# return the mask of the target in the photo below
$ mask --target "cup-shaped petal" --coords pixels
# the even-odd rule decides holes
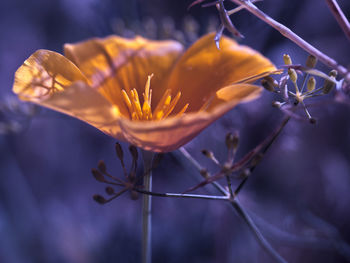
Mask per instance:
[[[46,50],[38,50],[24,62],[24,63],[16,72],[13,90],[20,98],[72,116],[84,121],[110,135],[116,137],[120,136],[119,128],[116,121],[120,116],[120,112],[117,106],[111,104],[98,92],[89,86],[85,77],[75,65],[66,58],[58,53]]]
[[[277,68],[265,57],[258,52],[246,46],[239,45],[233,40],[223,36],[220,41],[220,51],[216,46],[214,40],[214,34],[208,34],[197,41],[187,50],[175,66],[170,77],[168,87],[176,92],[181,90],[182,94],[181,102],[177,105],[177,109],[179,109],[189,102],[188,112],[193,112],[197,111],[214,96],[217,91],[222,88],[240,82],[252,82],[258,78],[263,76],[269,74]]]
[[[179,43],[175,41],[152,41],[138,36],[133,39],[127,39],[116,36],[110,36],[104,39],[96,38],[76,44],[67,44],[64,46],[65,56],[77,65],[90,82],[93,87],[98,89],[109,101],[116,105],[123,105],[121,90],[125,90],[128,94],[134,88],[142,95],[148,75],[154,74],[152,81],[152,88],[154,92],[151,97],[156,106],[166,86],[168,76],[171,71],[173,66],[183,51],[183,46]]]

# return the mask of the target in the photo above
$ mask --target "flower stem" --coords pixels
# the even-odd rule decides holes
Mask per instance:
[[[151,208],[152,196],[148,195],[143,195],[142,219],[142,263],[151,263],[152,258],[151,247],[152,249],[151,242],[151,235],[152,231],[151,218]],[[151,192],[152,190],[152,169],[151,171],[153,157],[153,153],[146,151],[142,151],[144,167],[144,190]]]
[[[326,0],[326,2],[328,5],[330,10],[334,16],[338,23],[341,28],[348,39],[350,40],[350,24],[348,20],[343,12],[339,6],[336,0]]]
[[[348,74],[347,69],[336,61],[322,52],[300,37],[287,27],[280,23],[276,21],[272,18],[256,7],[251,1],[243,0],[230,0],[240,6],[242,6],[248,11],[278,31],[285,37],[289,39],[306,51],[310,54],[314,55],[316,57],[323,63],[331,68],[336,69],[339,73],[339,74],[344,76]]]
[[[211,195],[191,194],[173,193],[164,193],[150,192],[138,189],[134,189],[134,191],[141,193],[145,195],[149,195],[157,197],[179,198],[201,199],[212,200],[221,200],[219,201],[225,200],[229,201],[230,197],[227,195],[223,195],[219,196]]]

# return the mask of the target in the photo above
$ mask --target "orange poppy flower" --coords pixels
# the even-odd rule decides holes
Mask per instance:
[[[84,121],[116,139],[125,141],[149,151],[162,152],[172,151],[188,142],[214,121],[241,102],[246,102],[258,97],[261,92],[261,87],[250,84],[257,79],[270,73],[275,70],[274,65],[265,57],[248,47],[239,45],[231,39],[223,37],[218,51],[213,40],[215,34],[209,34],[196,41],[185,53],[181,44],[174,41],[151,41],[138,36],[133,39],[126,39],[115,36],[100,39],[96,38],[75,44],[65,44],[64,49],[65,56],[48,50],[39,50],[29,57],[16,72],[13,90],[20,98],[72,116]]]

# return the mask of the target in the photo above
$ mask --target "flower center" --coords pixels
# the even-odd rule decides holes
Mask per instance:
[[[153,112],[152,111],[151,106],[152,90],[150,87],[151,78],[153,77],[153,74],[149,75],[145,85],[145,90],[143,94],[144,101],[142,107],[139,98],[138,93],[136,89],[132,89],[129,94],[122,88],[122,93],[123,99],[128,109],[130,116],[132,120],[160,120],[165,118],[169,116],[173,111],[179,100],[181,96],[181,92],[178,92],[174,98],[172,98],[170,89],[166,90],[163,95]],[[188,102],[175,116],[180,116],[185,112],[189,105]]]

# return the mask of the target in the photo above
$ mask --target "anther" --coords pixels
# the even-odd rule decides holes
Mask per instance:
[[[143,94],[143,101],[142,108],[137,90],[135,88],[130,91],[130,95],[124,90],[122,90],[122,97],[128,109],[130,116],[132,120],[159,120],[163,119],[167,117],[172,113],[178,102],[181,96],[181,92],[178,92],[174,98],[172,98],[170,89],[167,89],[160,100],[154,111],[152,112],[151,102],[152,98],[151,80],[154,74],[148,76],[145,86],[145,90]],[[181,115],[188,109],[188,103],[175,115],[177,116]]]

